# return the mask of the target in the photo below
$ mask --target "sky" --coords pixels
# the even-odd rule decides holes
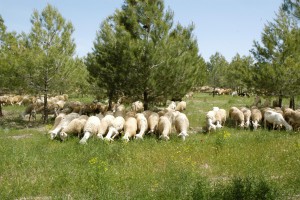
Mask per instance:
[[[206,61],[217,52],[224,56],[229,63],[237,53],[242,56],[246,56],[251,55],[249,51],[253,48],[253,41],[260,41],[264,26],[269,22],[273,22],[283,0],[165,0],[165,7],[171,9],[174,13],[174,20],[175,24],[179,23],[185,27],[193,23],[195,26],[194,35],[197,40],[199,49],[199,53]],[[31,28],[30,18],[34,10],[41,12],[48,3],[57,8],[60,13],[64,18],[72,23],[75,29],[73,35],[76,45],[76,54],[80,57],[86,56],[89,51],[91,53],[97,30],[99,31],[101,22],[107,17],[115,12],[116,9],[120,9],[125,0],[87,0],[83,1],[65,0],[0,0],[0,13],[9,32],[12,31],[29,33]]]

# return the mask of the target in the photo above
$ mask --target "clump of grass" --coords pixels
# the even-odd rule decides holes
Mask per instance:
[[[279,193],[278,188],[271,183],[262,178],[256,179],[252,177],[240,178],[242,177],[235,177],[229,181],[225,183],[220,183],[210,184],[207,180],[203,179],[199,180],[195,185],[192,191],[191,195],[192,199],[204,199],[211,200],[215,199],[234,200],[266,200],[279,199],[278,195]]]

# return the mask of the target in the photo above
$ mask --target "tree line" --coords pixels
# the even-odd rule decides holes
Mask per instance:
[[[96,36],[92,50],[84,58],[80,58],[75,55],[76,45],[72,36],[75,30],[71,22],[66,20],[56,8],[49,4],[40,12],[35,10],[30,18],[31,28],[29,33],[8,32],[4,20],[0,15],[0,92],[11,91],[22,93],[44,94],[44,107],[45,123],[47,119],[47,98],[48,94],[79,93],[93,94],[99,98],[104,97],[108,99],[110,105],[122,96],[128,96],[135,100],[143,100],[146,109],[153,102],[182,97],[195,86],[208,85],[215,87],[243,88],[261,94],[292,98],[299,95],[300,80],[299,73],[299,22],[299,0],[284,0],[273,22],[269,22],[265,25],[260,42],[255,41],[251,50],[252,56],[241,56],[237,54],[230,63],[217,51],[207,63],[199,53],[197,40],[193,34],[195,25],[191,24],[184,28],[180,23],[174,24],[173,20],[174,12],[165,8],[163,0],[125,0],[122,7],[106,18],[101,24]]]

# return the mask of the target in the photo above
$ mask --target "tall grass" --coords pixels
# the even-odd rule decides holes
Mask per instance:
[[[217,106],[227,109],[233,105],[238,106],[250,103],[251,99],[227,97],[213,97],[203,94],[196,94],[193,99],[188,101],[188,108],[186,112],[191,122],[191,128],[193,132],[184,142],[174,134],[169,141],[161,141],[151,136],[146,137],[143,141],[132,141],[125,143],[119,140],[109,143],[92,138],[87,145],[78,145],[79,139],[73,137],[63,143],[57,140],[51,141],[46,133],[51,124],[45,126],[37,123],[28,128],[28,123],[21,122],[15,123],[2,119],[0,131],[0,199],[116,199],[298,199],[300,194],[300,138],[299,133],[291,132],[259,130],[255,132],[227,127],[217,132],[209,134],[204,134],[199,131],[203,121],[203,115],[213,106]],[[14,108],[6,108],[11,112]]]

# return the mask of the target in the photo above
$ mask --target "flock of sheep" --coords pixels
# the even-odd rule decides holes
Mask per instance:
[[[62,140],[75,135],[81,138],[80,143],[85,144],[90,137],[95,136],[103,140],[112,141],[120,137],[128,142],[131,138],[138,139],[143,139],[145,134],[155,134],[161,139],[169,140],[171,133],[176,132],[184,140],[188,136],[189,124],[189,120],[184,113],[186,106],[185,100],[177,103],[173,101],[165,108],[157,112],[151,111],[144,111],[143,103],[139,101],[132,103],[130,111],[126,111],[125,107],[120,101],[113,106],[111,111],[107,111],[108,105],[99,102],[95,102],[86,104],[78,102],[68,102],[68,95],[59,95],[48,99],[49,114],[54,114],[55,120],[53,129],[50,131],[51,139],[58,138]],[[293,110],[289,108],[271,108],[265,105],[261,108],[254,106],[250,108],[244,107],[239,108],[235,107],[231,107],[228,112],[224,109],[216,107],[206,113],[206,128],[207,132],[215,131],[220,128],[229,124],[228,120],[236,127],[255,130],[260,126],[272,128],[273,129],[300,130],[300,110]],[[42,114],[43,102],[43,98],[30,98],[29,104],[25,110],[21,115],[23,118],[27,115],[35,119],[38,112]],[[14,101],[21,103],[28,102],[28,98],[15,98],[8,98],[5,102],[9,104]],[[257,105],[260,100],[256,98],[254,105]]]
[[[68,136],[76,136],[81,138],[80,143],[85,145],[90,137],[95,136],[100,139],[110,141],[120,137],[127,142],[131,139],[143,139],[145,134],[157,134],[159,138],[169,140],[173,129],[174,127],[178,135],[184,140],[188,136],[189,122],[188,118],[183,112],[186,108],[186,102],[182,101],[177,104],[172,101],[168,107],[158,112],[150,111],[144,111],[143,102],[137,101],[132,104],[130,111],[125,111],[125,106],[122,104],[118,104],[113,111],[107,111],[104,115],[100,113],[96,115],[89,116],[73,112],[67,114],[63,112],[59,114],[55,119],[53,129],[49,131],[51,139],[59,138],[64,141]]]
[[[228,118],[236,125],[234,126],[247,129],[251,128],[256,131],[259,126],[261,126],[262,121],[265,128],[269,127],[273,129],[280,129],[284,127],[286,131],[296,130],[300,130],[300,110],[294,110],[290,108],[286,108],[282,109],[277,107],[277,108],[264,107],[260,109],[254,106],[249,109],[245,107],[239,108],[235,107],[231,107],[228,114]],[[227,117],[226,110],[217,107],[213,107],[213,109],[206,114],[207,131],[215,130],[223,127],[226,121]]]

